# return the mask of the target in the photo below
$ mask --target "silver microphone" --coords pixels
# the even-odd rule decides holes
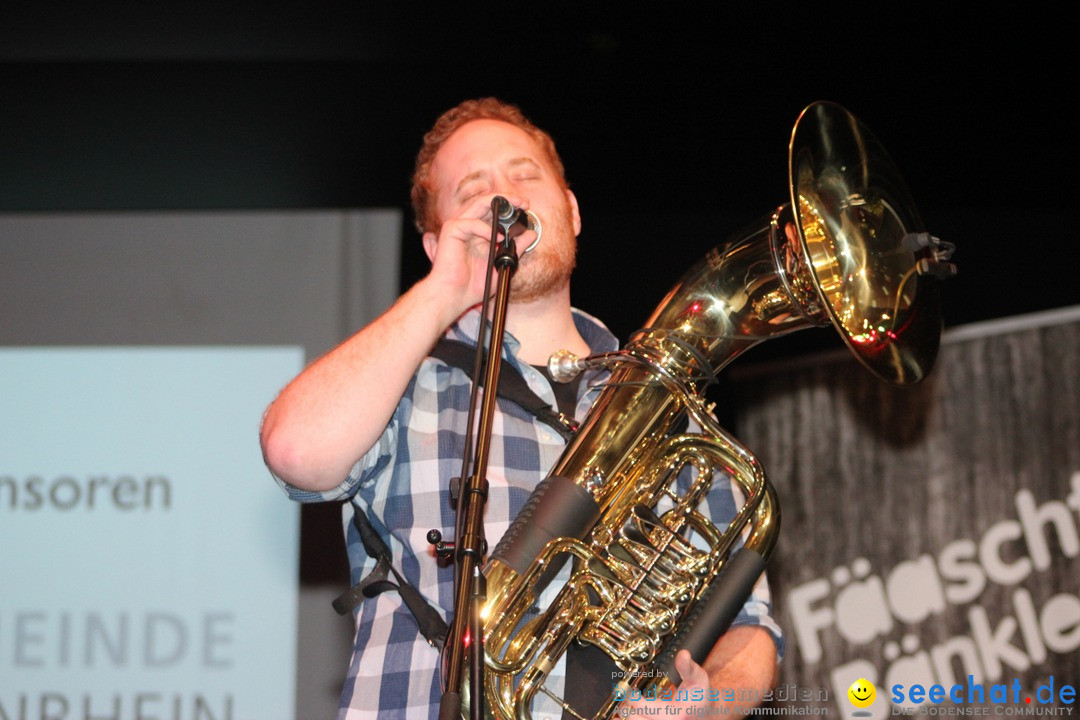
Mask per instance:
[[[526,230],[533,230],[536,234],[536,238],[530,245],[519,253],[522,255],[529,253],[539,244],[542,234],[542,224],[538,216],[530,210],[523,210],[514,206],[507,200],[500,196],[495,196],[493,203],[497,210],[495,214],[496,219],[507,238],[515,238]]]

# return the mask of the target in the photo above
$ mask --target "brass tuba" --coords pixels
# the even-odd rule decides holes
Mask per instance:
[[[553,357],[550,368],[564,377],[591,365],[607,365],[611,373],[587,417],[548,477],[542,481],[492,553],[486,567],[487,599],[484,606],[486,714],[499,719],[528,718],[536,694],[554,694],[544,683],[572,643],[595,645],[611,660],[620,684],[592,707],[569,710],[579,717],[608,717],[616,710],[620,693],[676,686],[674,652],[686,646],[699,663],[729,626],[764,569],[778,535],[780,506],[757,458],[714,422],[704,392],[714,375],[741,352],[763,340],[811,326],[834,325],[859,360],[882,379],[901,385],[920,381],[936,358],[941,329],[936,280],[956,272],[948,261],[953,247],[923,232],[906,189],[881,146],[853,115],[838,105],[818,102],[804,109],[794,127],[789,152],[790,203],[780,207],[754,231],[707,253],[676,285],[621,352],[591,358]],[[745,500],[731,524],[721,531],[699,509],[717,474],[729,476]],[[556,597],[535,615],[541,592],[567,559],[572,560],[569,581],[548,590]],[[675,432],[689,420],[701,433]]]

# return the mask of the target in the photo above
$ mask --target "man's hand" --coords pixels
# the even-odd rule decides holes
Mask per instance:
[[[454,317],[482,301],[494,219],[491,212],[492,195],[484,194],[470,201],[460,215],[444,222],[437,235],[433,232],[426,232],[423,237],[424,248],[433,265],[428,280],[440,287],[440,293],[452,308]],[[536,237],[532,230],[522,233],[517,240],[519,246],[525,247]],[[527,201],[513,196],[503,196],[516,207],[527,209]]]
[[[624,702],[618,710],[618,716],[647,715],[662,718],[704,717],[710,715],[709,706],[727,703],[746,708],[756,707],[773,687],[776,673],[776,648],[770,634],[761,627],[739,626],[730,629],[713,648],[703,666],[694,661],[685,649],[676,655],[675,664],[683,682],[668,698],[642,699]]]
[[[701,717],[704,712],[687,712],[692,709],[704,711],[710,704],[709,696],[710,684],[709,675],[703,667],[694,661],[688,651],[680,650],[675,659],[675,666],[683,681],[669,697],[665,693],[661,693],[661,697],[650,699],[644,698],[623,703],[616,714],[620,717],[641,716],[652,716],[675,720],[686,717]],[[677,698],[687,698],[682,701]]]

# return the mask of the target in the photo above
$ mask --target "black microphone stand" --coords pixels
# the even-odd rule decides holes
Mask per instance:
[[[455,552],[454,614],[444,653],[444,683],[439,716],[440,720],[460,720],[462,703],[462,678],[465,660],[468,654],[470,673],[469,684],[471,720],[482,720],[484,707],[483,674],[484,669],[483,628],[480,615],[486,596],[486,584],[482,569],[483,558],[486,553],[483,522],[488,486],[486,477],[505,325],[510,283],[518,264],[518,255],[509,231],[515,217],[509,202],[498,196],[492,199],[492,233],[482,307],[473,377],[480,380],[479,372],[483,364],[483,382],[473,382],[461,477],[457,501],[456,536],[452,546]],[[486,389],[480,410],[475,453],[471,466],[469,460],[478,389],[481,385]],[[487,321],[489,310],[491,267],[497,271],[497,283],[490,327]],[[497,241],[501,230],[503,242]],[[485,331],[489,333],[485,344]]]

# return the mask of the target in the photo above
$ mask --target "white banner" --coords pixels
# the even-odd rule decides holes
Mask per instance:
[[[257,434],[262,411],[274,394],[303,366],[302,348],[33,348],[0,350],[0,579],[0,718],[67,720],[97,718],[199,718],[225,720],[290,718],[294,709],[299,512],[272,483],[259,454]]]

